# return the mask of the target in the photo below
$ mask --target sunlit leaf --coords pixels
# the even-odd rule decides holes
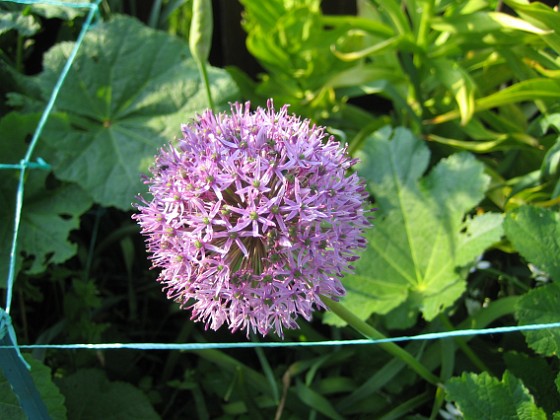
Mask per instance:
[[[446,87],[451,93],[459,109],[461,124],[464,125],[470,120],[474,112],[475,102],[475,84],[470,75],[461,67],[452,61],[444,59],[432,60],[432,65],[434,69],[436,79]]]
[[[475,101],[475,112],[478,112],[510,104],[526,101],[533,101],[537,99],[543,99],[560,100],[560,81],[552,79],[536,78],[535,79],[525,80],[486,96]],[[436,117],[431,121],[434,123],[440,123],[458,118],[460,115],[460,111],[451,111]]]
[[[506,234],[514,246],[525,259],[547,273],[556,281],[560,281],[560,261],[558,257],[560,254],[560,214],[556,211],[530,206],[523,206],[509,213],[505,219],[504,226]]]
[[[550,31],[535,26],[526,21],[501,12],[477,12],[469,14],[458,15],[448,18],[434,19],[431,26],[438,31],[444,31],[454,33],[467,33],[473,36],[481,33],[484,34],[494,31],[508,30],[515,30],[524,31],[540,35],[546,34]]]
[[[549,31],[541,37],[543,40],[554,49],[557,53],[560,52],[560,34],[558,34],[558,29],[560,26],[560,17],[557,11],[542,2],[528,2],[516,0],[505,0],[505,3],[518,13],[523,18],[534,25]]]
[[[465,289],[465,280],[457,269],[474,261],[489,246],[499,240],[502,233],[502,218],[497,213],[465,218],[465,214],[481,200],[488,182],[482,166],[472,155],[465,153],[453,155],[443,160],[426,176],[422,178],[430,157],[426,146],[405,129],[390,130],[384,129],[368,139],[364,146],[359,172],[367,181],[379,207],[373,227],[367,232],[368,246],[355,265],[355,274],[348,275],[342,280],[348,292],[343,303],[363,320],[374,312],[384,314],[404,304],[404,310],[416,313],[421,312],[426,320],[431,320],[444,309],[452,305]],[[325,318],[330,323],[341,324],[330,313]]]
[[[82,15],[90,10],[89,8],[72,6],[72,4],[88,4],[81,0],[63,0],[58,3],[68,3],[70,6],[65,6],[53,4],[40,4],[40,2],[31,6],[33,13],[39,15],[43,16],[48,19],[55,18],[67,20],[72,20],[81,15]]]
[[[515,314],[518,320],[520,325],[523,325],[558,322],[560,318],[560,308],[558,304],[560,301],[560,285],[556,283],[552,283],[532,290],[521,297],[517,305]],[[538,353],[548,356],[560,356],[560,328],[550,328],[541,330],[525,331],[524,334],[528,345]]]
[[[38,21],[34,16],[27,14],[23,14],[19,11],[6,11],[0,10],[0,35],[11,30],[15,30],[22,36],[28,37],[33,35],[39,31],[41,27]]]
[[[546,420],[546,415],[542,409],[536,406],[533,397],[520,380],[516,378],[506,370],[501,380],[490,376],[486,371],[480,374],[464,373],[459,377],[451,378],[444,387],[447,393],[446,398],[456,403],[462,413],[465,420],[496,419],[507,419]]]

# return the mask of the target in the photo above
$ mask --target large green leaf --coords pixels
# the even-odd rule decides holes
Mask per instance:
[[[447,393],[447,399],[456,403],[461,411],[465,420],[502,419],[546,420],[546,415],[542,409],[537,407],[532,396],[520,380],[516,378],[506,370],[501,380],[495,378],[484,372],[480,374],[465,373],[460,377],[451,378],[445,386]]]
[[[79,227],[79,218],[92,204],[91,198],[78,185],[65,183],[47,182],[48,172],[42,169],[28,169],[24,187],[24,197],[18,239],[18,249],[15,273],[19,271],[23,257],[27,257],[29,264],[26,268],[28,273],[40,273],[51,263],[62,263],[76,254],[77,246],[68,240],[70,232]],[[0,208],[0,288],[4,288],[7,279],[14,225],[16,196],[19,179],[19,170],[4,170],[0,179],[0,199],[3,204]],[[16,113],[10,113],[0,120],[0,132],[2,137],[0,143],[0,155],[3,163],[16,164],[24,157],[27,146],[25,141],[31,134],[38,120],[38,115],[20,115]]]
[[[64,404],[65,400],[59,389],[53,382],[50,368],[29,355],[24,356],[31,367],[31,374],[35,385],[45,405],[52,420],[63,420],[67,418],[66,408]],[[20,405],[17,397],[1,371],[0,372],[0,420],[25,420],[27,417]]]
[[[363,320],[373,313],[385,314],[398,307],[414,315],[420,311],[426,320],[431,320],[444,309],[452,305],[465,289],[465,277],[456,269],[472,262],[502,236],[501,215],[491,214],[465,218],[465,213],[472,209],[483,197],[489,178],[483,174],[483,166],[472,155],[465,153],[453,155],[437,164],[428,176],[421,178],[428,165],[429,149],[407,130],[400,128],[393,131],[384,128],[366,141],[358,172],[366,179],[379,207],[373,227],[367,232],[368,246],[356,264],[355,274],[346,276],[343,281],[348,293],[344,300],[345,305]],[[326,315],[327,322],[341,324],[331,315]]]
[[[151,405],[147,397],[137,388],[126,382],[110,382],[102,371],[97,369],[82,369],[71,375],[64,378],[60,383],[60,388],[66,399],[66,405],[68,412],[68,418],[73,420],[100,419],[145,420],[158,419],[159,417]]]
[[[560,318],[560,308],[558,304],[560,301],[560,284],[552,283],[532,290],[521,297],[517,305],[515,314],[520,325],[558,322]],[[555,328],[553,329],[548,329],[529,331],[524,332],[528,345],[537,352],[549,356],[560,356],[560,329]]]
[[[560,254],[560,214],[556,211],[530,206],[523,206],[510,213],[509,212],[504,222],[504,228],[507,236],[514,246],[525,259],[550,275],[553,280],[560,281],[560,261],[558,257]]]
[[[151,158],[162,144],[173,139],[180,131],[180,124],[185,123],[197,112],[204,110],[208,105],[195,62],[190,57],[187,45],[178,39],[146,27],[132,18],[117,17],[107,23],[101,24],[87,34],[56,101],[56,110],[67,126],[60,128],[48,127],[45,131],[45,142],[52,150],[50,159],[57,178],[77,183],[102,205],[128,209],[136,194],[144,189],[139,175],[150,165]],[[73,47],[74,43],[60,43],[45,55],[44,72],[38,77],[46,99],[49,95]],[[209,72],[214,102],[222,106],[237,95],[237,90],[226,72],[211,68]]]

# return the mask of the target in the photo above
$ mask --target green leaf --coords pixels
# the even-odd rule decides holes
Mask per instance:
[[[477,12],[473,13],[458,15],[448,18],[434,19],[431,25],[433,29],[452,33],[465,34],[475,37],[476,35],[485,34],[496,31],[513,30],[524,31],[539,35],[547,34],[552,31],[542,29],[533,25],[528,22],[504,13],[496,12]]]
[[[552,199],[556,198],[560,196],[560,135],[556,140],[556,142],[547,152],[543,160],[541,168],[541,175],[543,179],[548,180],[552,182],[556,181],[555,187],[551,196]]]
[[[489,180],[483,173],[483,165],[470,154],[464,153],[453,155],[437,164],[428,176],[421,178],[428,165],[429,151],[426,145],[402,127],[393,131],[385,129],[366,140],[358,171],[366,179],[379,207],[373,227],[365,234],[369,245],[355,265],[355,274],[346,276],[343,281],[348,292],[343,304],[363,320],[373,313],[385,314],[401,305],[409,318],[421,312],[426,320],[431,320],[456,300],[464,291],[465,279],[457,269],[474,261],[486,248],[500,239],[502,232],[500,215],[490,214],[465,218],[465,214],[482,199]],[[326,314],[326,321],[340,325],[333,315]]]
[[[16,261],[16,275],[25,256],[30,264],[26,266],[26,272],[36,274],[45,270],[48,264],[64,262],[76,254],[77,246],[68,240],[70,232],[79,227],[79,218],[92,204],[91,198],[79,187],[75,184],[48,182],[48,172],[42,169],[28,169],[24,187],[24,197],[18,239],[18,251]],[[0,208],[0,268],[0,288],[4,288],[8,273],[10,251],[13,235],[17,188],[19,180],[19,170],[4,170],[0,179],[0,199],[3,204]],[[0,155],[4,163],[18,163],[25,155],[27,147],[26,142],[34,129],[39,115],[20,115],[16,113],[10,113],[0,120],[0,132],[2,136],[0,143]]]
[[[552,210],[530,206],[523,206],[509,213],[508,213],[504,223],[504,228],[507,236],[520,254],[528,261],[547,273],[556,281],[560,281],[560,261],[558,257],[560,254],[560,214]]]
[[[528,2],[517,0],[505,0],[505,3],[515,11],[523,18],[534,25],[548,30],[548,32],[542,36],[542,40],[552,47],[557,53],[560,52],[560,36],[556,28],[560,27],[560,17],[557,11],[545,4],[540,2]]]
[[[325,416],[330,419],[340,420],[344,418],[339,414],[336,411],[329,400],[322,395],[318,393],[302,383],[303,382],[298,382],[297,387],[297,394],[301,401],[312,408]]]
[[[447,393],[447,399],[456,403],[461,411],[465,420],[473,419],[478,420],[489,419],[503,419],[546,420],[546,415],[543,410],[537,407],[532,396],[522,382],[506,371],[501,380],[495,378],[484,372],[478,375],[473,373],[465,373],[460,377],[451,378],[445,386]]]
[[[526,101],[534,101],[538,99],[560,100],[560,81],[552,79],[538,78],[533,79],[522,81],[486,96],[475,101],[475,108],[474,113],[506,105]],[[455,119],[461,115],[459,111],[451,111],[436,117],[431,121],[437,124]]]
[[[40,4],[33,4],[31,7],[32,12],[38,15],[43,16],[48,19],[56,18],[64,20],[72,20],[79,16],[80,16],[90,10],[84,7],[74,7],[70,5],[73,3],[79,3],[84,4],[83,0],[62,0],[62,2],[70,4],[67,6],[61,6],[49,4],[50,5]]]
[[[28,176],[26,183],[26,194],[24,200],[24,210],[20,232],[20,242],[21,250],[34,257],[33,264],[25,271],[30,274],[42,272],[50,262],[55,264],[64,262],[76,254],[77,246],[68,240],[71,231],[79,228],[79,220],[81,215],[92,206],[91,198],[77,185],[64,183],[51,189],[46,183],[47,173],[43,171],[36,171]]]
[[[445,59],[437,59],[430,61],[435,72],[436,79],[442,83],[451,93],[458,107],[461,119],[461,124],[464,125],[470,120],[474,112],[475,103],[474,96],[476,85],[466,70],[453,61]]]
[[[143,420],[158,419],[159,417],[154,410],[146,396],[137,388],[126,382],[110,382],[102,371],[97,369],[82,369],[60,381],[60,389],[65,396],[69,419],[78,420],[112,418],[110,419],[135,420],[141,419]]]
[[[147,170],[158,148],[178,135],[181,123],[185,123],[196,113],[206,109],[206,96],[201,84],[195,62],[191,58],[186,44],[174,37],[151,29],[131,18],[117,16],[109,22],[99,25],[87,34],[57,99],[55,106],[65,127],[46,127],[44,141],[51,150],[51,163],[57,178],[77,183],[102,205],[128,209],[136,194],[145,190],[139,175]],[[74,43],[60,43],[45,55],[44,71],[39,77],[45,99],[49,96],[53,86],[73,47]],[[235,98],[237,90],[225,70],[209,69],[212,96],[220,106]]]
[[[552,283],[532,290],[521,297],[517,304],[515,314],[520,325],[557,322],[560,318],[560,308],[557,303],[560,302],[560,284],[556,283]],[[528,331],[523,332],[529,346],[538,353],[548,356],[559,356],[560,346],[560,328]]]
[[[548,413],[560,410],[560,399],[555,384],[556,372],[547,359],[540,357],[532,357],[524,353],[510,352],[504,353],[504,361],[508,370],[514,375],[521,380],[534,397],[539,406],[543,408]]]
[[[58,387],[53,383],[52,378],[51,369],[27,353],[24,357],[31,367],[31,374],[35,385],[45,405],[52,420],[65,420],[67,416],[66,408],[64,404],[65,400]],[[19,402],[10,385],[0,370],[0,420],[21,420],[28,419],[20,406]]]
[[[35,17],[28,14],[24,14],[19,11],[0,11],[0,35],[11,30],[16,30],[21,36],[30,37],[39,31],[41,27],[39,23]]]

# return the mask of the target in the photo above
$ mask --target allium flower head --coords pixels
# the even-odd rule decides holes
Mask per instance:
[[[351,270],[350,263],[357,259],[356,251],[366,245],[361,233],[370,224],[362,206],[367,196],[364,186],[355,173],[347,176],[347,171],[355,162],[338,143],[321,128],[287,113],[287,105],[277,112],[270,100],[267,107],[251,112],[249,103],[232,105],[230,114],[214,114],[208,111],[189,124],[182,126],[183,136],[175,147],[167,146],[161,150],[146,182],[153,198],[138,205],[139,213],[134,215],[144,233],[154,267],[162,268],[158,281],[163,284],[169,298],[192,310],[192,319],[205,322],[207,328],[216,329],[226,323],[232,331],[243,330],[266,334],[272,329],[282,338],[284,328],[297,328],[297,316],[310,320],[313,309],[322,307],[321,294],[336,299],[346,293],[339,280],[345,271]]]

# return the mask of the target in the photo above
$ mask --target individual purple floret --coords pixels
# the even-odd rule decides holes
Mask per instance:
[[[357,162],[346,155],[346,150],[321,128],[288,113],[285,105],[277,112],[270,100],[266,109],[260,108],[250,113],[250,103],[232,105],[230,114],[216,115],[209,111],[182,128],[183,136],[176,146],[167,146],[160,151],[146,183],[153,198],[138,205],[139,213],[133,216],[141,226],[154,267],[162,268],[158,281],[163,284],[169,298],[192,310],[192,320],[202,321],[214,331],[226,323],[232,331],[243,330],[266,334],[272,329],[282,338],[284,328],[297,328],[296,320],[300,315],[309,321],[314,308],[325,308],[320,295],[336,299],[346,294],[339,278],[352,268],[349,264],[357,259],[357,249],[365,247],[364,229],[370,225],[363,204],[368,195],[363,184],[355,173],[347,176],[347,170]]]

